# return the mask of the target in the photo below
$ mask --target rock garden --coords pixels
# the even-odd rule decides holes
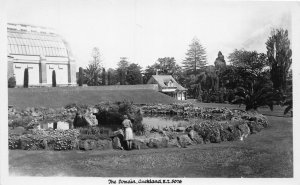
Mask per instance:
[[[193,145],[199,145],[209,143],[216,143],[240,140],[242,141],[252,134],[259,132],[270,124],[266,117],[256,112],[245,111],[241,110],[231,110],[227,108],[205,108],[186,103],[165,105],[161,104],[151,105],[136,105],[127,101],[120,102],[102,102],[94,106],[70,104],[62,108],[57,108],[31,107],[24,109],[19,109],[15,107],[9,107],[8,123],[9,127],[9,149],[36,150],[104,150],[112,149],[121,150],[128,148],[123,141],[123,132],[121,128],[122,119],[123,115],[127,115],[133,124],[134,137],[133,144],[133,149],[139,149],[177,147],[184,148]],[[184,120],[187,124],[156,127],[151,127],[151,125],[144,124],[143,117],[166,117],[171,118],[175,117],[180,120]]]

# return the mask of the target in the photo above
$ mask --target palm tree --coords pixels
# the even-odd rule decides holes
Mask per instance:
[[[285,101],[284,106],[287,106],[284,111],[284,114],[286,114],[290,111],[292,110],[293,106],[293,100],[291,99],[287,99],[289,100]]]
[[[272,87],[268,84],[260,83],[256,82],[251,88],[240,87],[236,88],[235,99],[234,98],[233,103],[238,104],[244,104],[246,107],[246,111],[251,110],[257,110],[257,108],[263,106],[268,106],[272,111],[273,109],[273,105],[277,103],[282,97],[281,92],[277,91],[274,91]]]
[[[94,64],[89,64],[87,68],[84,71],[84,75],[87,85],[92,86],[96,86],[100,85],[100,77],[101,69],[97,66]]]

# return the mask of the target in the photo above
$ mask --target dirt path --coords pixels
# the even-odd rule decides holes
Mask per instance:
[[[127,177],[293,177],[292,126],[292,118],[270,117],[271,126],[259,133],[249,137],[244,141],[226,142],[219,144],[214,144],[198,145],[187,148],[176,148],[154,149],[127,151],[118,151],[114,150],[106,151],[68,151],[64,152],[44,151],[10,151],[10,175],[59,176],[72,176]]]

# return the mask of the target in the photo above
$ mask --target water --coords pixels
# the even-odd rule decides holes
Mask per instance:
[[[143,124],[144,124],[151,128],[162,128],[172,126],[178,127],[180,126],[184,126],[188,125],[189,122],[185,120],[178,120],[166,117],[144,117],[143,120]]]

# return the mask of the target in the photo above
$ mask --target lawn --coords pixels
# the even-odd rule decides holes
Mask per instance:
[[[293,155],[292,118],[276,117],[268,116],[271,125],[259,133],[249,136],[246,140],[242,141],[226,142],[218,144],[214,144],[198,145],[187,148],[172,148],[125,151],[110,150],[106,151],[67,151],[63,152],[47,151],[10,151],[9,160],[9,171],[11,175],[58,176],[86,176],[109,177],[170,177],[293,177]]]
[[[167,104],[172,103],[177,101],[171,97],[153,90],[145,89],[113,89],[98,87],[86,87],[82,88],[78,87],[66,87],[64,88],[20,88],[8,89],[8,104],[19,108],[34,107],[40,106],[47,107],[55,108],[59,107],[63,107],[68,104],[73,103],[92,105],[94,105],[102,101],[121,101],[125,99],[132,101],[137,104],[147,104],[160,103]]]
[[[283,108],[278,105],[272,113],[267,107],[258,110],[266,115],[271,123],[269,127],[256,134],[250,136],[244,141],[225,142],[218,144],[213,144],[197,145],[186,148],[172,148],[125,151],[112,150],[102,151],[35,151],[9,150],[9,171],[11,175],[50,176],[79,176],[116,177],[233,177],[293,177],[293,130],[292,118],[287,116],[283,117]],[[104,100],[116,101],[117,100],[129,99],[138,104],[151,103],[166,103],[179,102],[174,99],[163,94],[150,90],[144,90],[140,89],[132,90],[115,90],[96,88],[33,88],[27,89],[19,88],[17,89],[9,89],[9,105],[13,105],[20,108],[41,106],[48,107],[61,107],[70,103],[88,104],[92,105]],[[192,102],[198,106],[207,107],[214,107],[245,108],[235,105],[210,103],[210,104]]]

